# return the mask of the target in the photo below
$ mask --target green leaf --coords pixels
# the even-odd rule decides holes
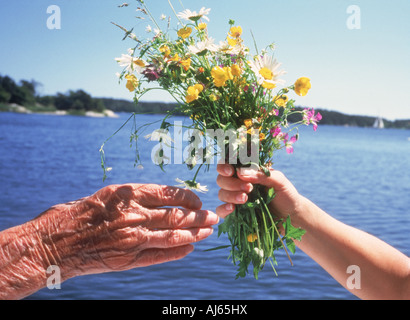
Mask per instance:
[[[306,231],[300,228],[296,228],[292,226],[290,216],[288,216],[286,222],[284,223],[285,233],[285,238],[288,240],[295,239],[299,241],[301,241],[302,236],[306,233]]]
[[[293,254],[295,254],[296,250],[296,246],[293,240],[291,239],[286,238],[285,241],[286,241],[286,245],[289,250]]]
[[[225,245],[223,246],[219,246],[217,247],[204,250],[204,252],[212,251],[228,248],[232,246],[230,245]]]
[[[267,177],[270,177],[270,170],[264,166],[261,166],[261,167],[263,171]]]
[[[256,203],[252,202],[247,202],[244,206],[248,208],[255,208],[256,207]]]
[[[270,188],[268,191],[267,196],[266,203],[268,206],[270,202],[275,198],[276,194],[273,188]]]

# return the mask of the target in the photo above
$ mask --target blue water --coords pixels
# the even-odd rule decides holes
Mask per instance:
[[[109,184],[134,182],[141,183],[175,184],[175,178],[191,178],[192,174],[183,165],[169,165],[165,174],[150,162],[151,150],[156,143],[141,140],[144,169],[133,168],[134,151],[129,145],[129,134],[132,126],[127,126],[107,144],[105,149],[108,163],[113,169],[103,184],[100,164],[99,147],[130,115],[124,114],[118,119],[0,113],[0,231],[21,223],[33,218],[53,205],[81,198],[92,193]],[[275,160],[275,168],[284,172],[302,194],[309,198],[337,219],[375,235],[410,256],[410,240],[408,236],[410,227],[410,130],[382,130],[326,126],[319,126],[318,132],[313,132],[311,127],[301,129],[300,139],[295,145],[294,155],[280,153]],[[259,281],[249,278],[235,280],[236,269],[227,258],[227,251],[203,252],[208,248],[228,244],[225,237],[218,238],[216,233],[196,245],[195,251],[183,260],[117,273],[110,273],[73,278],[63,283],[60,290],[42,289],[28,299],[281,299],[356,299],[333,279],[319,266],[300,250],[292,258],[294,264],[292,268],[283,252],[278,257],[277,278],[268,266],[261,272]],[[201,196],[203,208],[214,210],[218,205],[215,166],[210,171],[200,175],[200,182],[208,186],[211,191]],[[162,116],[138,116],[138,123],[152,122]]]

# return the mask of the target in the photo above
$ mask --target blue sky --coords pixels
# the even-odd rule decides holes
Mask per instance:
[[[252,1],[238,0],[183,0],[183,7],[198,11],[203,6],[211,8],[209,28],[210,35],[218,41],[224,40],[228,27],[228,19],[233,19],[243,28],[245,42],[252,50],[253,41],[250,35],[251,29],[260,49],[273,42],[276,46],[275,56],[287,72],[285,79],[290,85],[300,76],[311,77],[312,88],[307,97],[297,97],[297,104],[312,107],[339,111],[350,114],[381,116],[390,119],[410,119],[410,18],[410,0],[381,1],[377,0],[256,0]],[[132,42],[122,41],[122,32],[109,22],[113,21],[132,29],[139,37],[146,37],[145,27],[152,22],[135,19],[137,0],[130,0],[128,8],[117,8],[125,1],[99,0],[0,0],[0,74],[10,76],[17,81],[23,79],[39,81],[43,86],[38,90],[43,94],[53,94],[81,88],[95,97],[133,98],[123,85],[119,85],[115,73],[121,70],[114,60],[132,46]],[[146,0],[151,12],[158,20],[162,13],[172,16],[174,25],[177,21],[173,15],[167,0]],[[61,30],[51,30],[47,28],[47,8],[51,5],[58,5],[61,10]],[[351,4],[360,7],[360,29],[349,29],[346,24],[351,15],[346,10]],[[156,91],[143,99],[149,101],[171,101],[168,96]],[[179,0],[171,0],[177,12],[183,10]]]

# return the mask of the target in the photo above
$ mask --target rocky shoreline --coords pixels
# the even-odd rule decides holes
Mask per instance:
[[[84,114],[70,113],[70,111],[62,110],[38,112],[37,111],[33,111],[23,106],[16,104],[8,104],[8,112],[12,112],[26,114],[33,114],[54,115],[58,116],[71,115],[73,114],[78,115],[82,115],[87,117],[102,118],[106,117],[113,118],[117,118],[119,117],[116,113],[111,110],[106,109],[102,112],[88,111],[84,112]]]

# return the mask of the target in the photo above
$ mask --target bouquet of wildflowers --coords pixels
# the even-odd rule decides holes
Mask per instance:
[[[155,21],[144,1],[138,0],[143,18],[150,18],[155,27],[148,26],[146,31],[153,35],[142,41],[130,30],[118,25],[125,33],[125,37],[134,41],[135,46],[116,60],[123,69],[119,77],[133,94],[136,104],[146,92],[157,89],[166,90],[176,101],[178,106],[164,117],[159,129],[150,135],[149,139],[159,141],[160,145],[154,160],[162,169],[165,164],[164,149],[173,144],[166,131],[173,125],[168,121],[174,113],[187,115],[192,121],[190,128],[194,132],[188,142],[190,147],[185,163],[190,170],[196,169],[193,179],[185,181],[177,179],[182,186],[200,191],[208,191],[197,180],[199,170],[204,166],[208,170],[214,156],[218,155],[221,161],[230,162],[235,168],[250,167],[262,170],[268,175],[274,153],[283,148],[289,153],[293,153],[293,145],[298,139],[297,126],[313,124],[315,131],[321,116],[310,109],[295,111],[294,100],[289,97],[293,93],[300,96],[306,95],[311,86],[309,78],[302,77],[287,88],[281,78],[284,73],[280,65],[269,52],[275,49],[272,44],[262,51],[252,54],[242,39],[243,29],[230,19],[226,38],[218,42],[209,36],[207,24],[210,9],[202,8],[199,12],[186,10],[178,14],[169,3],[179,23],[177,29],[170,29],[170,19],[163,15],[165,30]],[[267,207],[275,196],[275,190],[255,185],[247,203],[236,207],[235,212],[228,216],[219,227],[219,234],[227,234],[229,241],[230,257],[238,267],[237,277],[245,277],[251,264],[255,278],[268,260],[273,268],[276,263],[275,250],[284,249],[289,257],[288,251],[295,252],[294,238],[300,240],[305,231],[293,227],[289,218],[285,221],[278,221]],[[287,121],[288,116],[300,112],[300,121],[292,124]],[[215,142],[204,149],[201,143],[205,136]],[[137,141],[141,128],[135,128],[130,139]],[[101,148],[104,177],[106,169],[103,148]],[[279,222],[283,225],[285,232],[281,235],[278,231]]]

